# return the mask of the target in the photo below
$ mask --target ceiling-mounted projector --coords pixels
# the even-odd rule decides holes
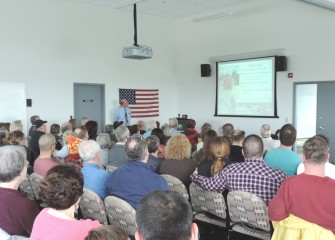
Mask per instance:
[[[137,59],[138,60],[147,59],[152,58],[152,48],[145,46],[131,46],[129,47],[124,47],[122,55],[123,55],[123,58]]]
[[[137,44],[137,21],[136,8],[136,4],[134,4],[134,8],[133,12],[134,18],[134,42],[133,46],[128,47],[124,47],[122,54],[123,58],[135,59],[139,60],[152,58],[152,48],[146,46],[142,46]]]

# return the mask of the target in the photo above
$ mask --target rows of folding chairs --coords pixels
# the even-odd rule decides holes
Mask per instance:
[[[189,196],[186,188],[180,180],[172,176],[166,175],[162,175],[166,180],[170,189],[179,193],[184,196],[185,199],[190,200],[194,214],[194,219],[197,221],[208,223],[228,230],[228,239],[229,237],[229,233],[233,231],[248,235],[259,239],[270,240],[272,232],[271,225],[268,215],[268,208],[264,201],[254,194],[241,191],[234,191],[228,192],[226,200],[223,194],[206,190],[194,183],[191,183],[189,190]]]
[[[165,174],[161,175],[167,182],[170,190],[180,193],[186,200],[191,202],[191,205],[194,212],[194,219],[197,221],[208,223],[228,230],[228,238],[230,232],[233,231],[252,236],[260,239],[271,240],[271,224],[268,217],[268,210],[267,206],[262,199],[255,195],[247,192],[237,191],[232,191],[228,193],[226,200],[222,193],[208,191],[192,182],[188,192],[184,184],[178,179],[172,176]],[[130,236],[134,236],[136,231],[135,210],[130,204],[119,198],[112,196],[107,196],[104,201],[94,192],[88,189],[84,188],[84,193],[80,202],[80,211],[83,218],[97,220],[102,224],[112,224],[120,227]],[[20,190],[26,192],[29,198],[36,200],[44,208],[38,194],[39,186],[43,176],[33,173],[27,176],[20,186]],[[113,172],[115,168],[106,170]]]

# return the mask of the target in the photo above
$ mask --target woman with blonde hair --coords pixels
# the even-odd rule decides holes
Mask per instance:
[[[191,182],[190,176],[194,171],[196,167],[196,161],[190,158],[191,154],[191,145],[187,137],[183,134],[180,134],[170,138],[167,143],[165,150],[165,158],[162,162],[159,173],[162,174],[166,174],[171,175],[177,178],[182,181],[184,185],[188,188]]]
[[[23,125],[21,120],[15,120],[17,121],[13,121],[10,125],[10,127],[9,131],[11,132],[16,131],[21,131],[22,133],[23,129]]]
[[[210,150],[213,156],[211,160],[204,161],[199,165],[198,170],[198,174],[204,176],[209,177],[214,175],[223,169],[223,168],[232,163],[231,159],[229,158],[230,148],[230,142],[228,138],[224,137],[215,137],[212,141],[210,145]]]

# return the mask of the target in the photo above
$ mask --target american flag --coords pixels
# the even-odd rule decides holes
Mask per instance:
[[[129,107],[131,110],[131,117],[134,118],[159,117],[159,90],[157,89],[119,89],[119,98],[120,102],[123,99],[127,99],[129,103]]]

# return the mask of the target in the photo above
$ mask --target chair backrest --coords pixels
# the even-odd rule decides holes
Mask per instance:
[[[162,174],[161,176],[165,179],[167,183],[170,190],[180,193],[188,202],[189,199],[189,195],[187,190],[184,184],[177,178],[173,176],[166,174]]]
[[[135,217],[136,212],[135,210],[130,204],[123,200],[114,196],[109,196],[105,198],[105,204],[108,217],[110,224],[118,226],[124,230],[128,235],[134,236],[137,229]]]
[[[106,210],[105,211],[105,206],[103,201],[99,196],[99,195],[92,191],[86,188],[83,189],[84,192],[79,203],[81,212],[82,214],[85,219],[90,219],[97,220],[102,224],[106,225],[108,224]]]
[[[106,165],[106,170],[112,173],[113,172],[117,169],[117,167],[109,165],[107,167]]]
[[[31,183],[29,175],[27,174],[25,179],[20,183],[19,188],[21,191],[26,193],[29,199],[34,200],[35,200],[35,197]]]
[[[207,212],[212,214],[220,218],[225,219],[226,219],[226,209],[227,209],[225,201],[222,193],[207,191],[209,190],[205,190],[194,182],[192,182],[190,186],[190,190],[191,202],[192,207],[195,212]]]
[[[268,216],[268,207],[262,199],[256,195],[248,192],[238,191],[232,191],[228,193],[227,199],[228,209],[231,221],[236,222],[240,222],[245,223],[266,231],[271,231],[270,222]]]
[[[32,173],[30,176],[30,180],[33,192],[35,196],[36,200],[40,200],[39,194],[39,190],[40,184],[43,178],[42,176],[36,173]]]

